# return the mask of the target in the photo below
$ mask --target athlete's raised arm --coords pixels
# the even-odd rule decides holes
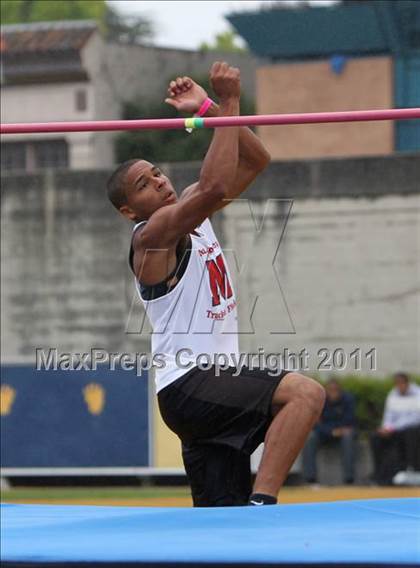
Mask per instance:
[[[132,243],[133,251],[133,266],[138,279],[145,284],[153,284],[161,281],[168,276],[176,265],[176,248],[178,244],[183,245],[187,235],[215,211],[225,196],[229,195],[235,180],[238,164],[238,127],[215,129],[212,141],[203,163],[199,180],[182,199],[178,200],[170,179],[164,175],[158,167],[144,160],[136,159],[121,164],[113,173],[108,183],[108,196],[115,207],[126,217],[136,222],[147,221],[141,230],[135,231]],[[211,69],[211,78],[214,89],[220,100],[220,113],[226,116],[239,115],[240,81],[239,70],[224,63],[216,62]]]
[[[230,201],[241,194],[252,182],[256,177],[270,162],[271,157],[260,139],[247,127],[239,127],[238,149],[239,159],[234,182],[216,209],[226,206]],[[179,111],[192,114],[202,109],[202,116],[211,117],[220,116],[220,105],[208,98],[207,92],[198,84],[189,77],[178,77],[169,84],[168,93],[169,97],[164,100]],[[184,190],[182,197],[188,195],[194,188],[195,184]]]
[[[147,225],[142,232],[137,246],[141,248],[151,248],[172,246],[176,244],[180,237],[190,232],[207,217],[216,210],[221,200],[229,194],[234,184],[238,165],[238,127],[229,128],[215,128],[212,141],[202,166],[199,180],[185,198],[170,206],[158,209],[148,220]],[[213,86],[220,100],[220,113],[224,116],[239,115],[240,83],[240,74],[238,69],[230,66],[226,63],[215,62],[210,73]]]

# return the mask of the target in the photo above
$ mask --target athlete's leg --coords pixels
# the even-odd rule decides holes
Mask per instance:
[[[322,386],[314,380],[296,373],[288,373],[279,384],[272,399],[273,409],[279,409],[272,422],[266,434],[264,451],[253,489],[254,493],[269,495],[276,497],[287,475],[290,468],[304,445],[306,439],[321,414],[325,400],[325,392]]]
[[[212,444],[198,444],[190,445],[182,444],[182,451],[184,464],[190,485],[194,507],[233,506],[246,505],[252,488],[250,464],[250,456],[226,445]]]

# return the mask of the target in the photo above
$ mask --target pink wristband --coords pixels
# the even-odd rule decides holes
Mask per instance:
[[[198,111],[194,116],[198,117],[202,117],[208,110],[210,108],[214,101],[209,97],[207,97],[202,104],[199,110]]]

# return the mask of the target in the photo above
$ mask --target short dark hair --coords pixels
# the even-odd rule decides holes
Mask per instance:
[[[140,160],[140,158],[135,158],[124,162],[117,167],[108,180],[107,187],[108,198],[118,210],[127,203],[125,188],[125,176],[132,165]]]
[[[395,379],[400,378],[404,380],[404,381],[408,383],[409,381],[409,377],[407,373],[403,372],[396,372],[393,377],[395,381]]]

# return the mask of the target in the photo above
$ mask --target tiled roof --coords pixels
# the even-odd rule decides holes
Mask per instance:
[[[1,27],[1,51],[6,54],[29,53],[40,53],[62,51],[78,51],[83,47],[97,27],[95,21],[65,21],[61,22],[43,22],[27,24],[6,25]]]

